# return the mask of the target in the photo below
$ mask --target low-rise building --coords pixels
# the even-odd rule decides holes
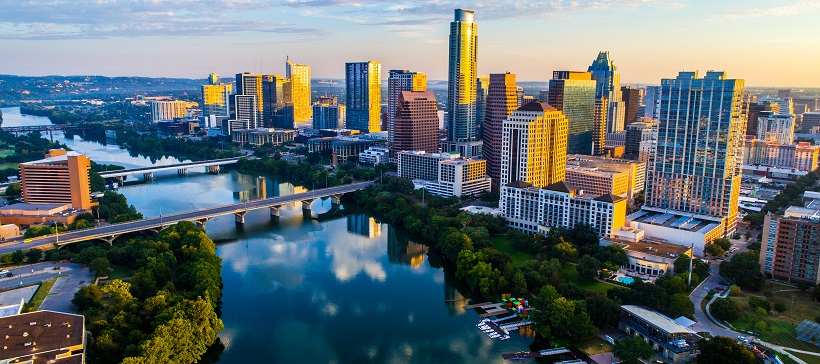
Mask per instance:
[[[646,171],[647,166],[645,162],[600,156],[578,155],[567,155],[567,175],[571,169],[576,167],[589,168],[593,168],[598,170],[617,174],[626,173],[627,177],[626,195],[624,197],[631,201],[635,195],[639,193],[645,189]],[[574,183],[568,176],[567,181],[586,191],[587,193],[598,194],[602,194],[609,193],[621,196],[620,187],[611,191],[599,193],[582,183]]]
[[[311,152],[321,152],[324,150],[331,149],[333,157],[332,161],[334,165],[341,163],[345,163],[349,161],[351,157],[358,158],[360,154],[372,146],[380,142],[368,139],[352,137],[321,137],[319,138],[312,138],[308,140],[308,150]]]
[[[0,326],[3,330],[5,337],[3,344],[4,350],[0,351],[0,363],[28,363],[79,364],[85,362],[85,333],[84,316],[51,311],[37,311],[2,317],[0,317]]]
[[[662,314],[646,308],[632,305],[623,305],[621,308],[622,314],[619,324],[619,329],[628,335],[642,337],[646,342],[651,344],[654,350],[665,358],[675,363],[686,361],[697,354],[698,342],[701,338],[697,333]]]
[[[501,198],[499,204],[503,216],[507,221],[508,227],[528,233],[544,233],[553,228],[572,228],[578,224],[588,225],[595,229],[601,237],[609,237],[624,225],[627,201],[621,197],[609,194],[599,196],[588,194],[567,182],[558,182],[539,189],[526,182],[516,181],[501,187]]]
[[[812,145],[807,142],[802,142],[795,144],[781,144],[764,140],[756,139],[747,139],[744,144],[744,149],[743,164],[751,166],[762,166],[774,168],[793,169],[800,171],[812,171],[818,168],[818,162],[820,159],[820,145]]]
[[[70,204],[37,204],[19,203],[0,207],[0,220],[5,224],[12,224],[23,227],[51,222],[57,222],[67,225],[73,223],[77,217],[87,211],[72,208]]]
[[[644,206],[644,208],[626,217],[626,224],[635,231],[642,231],[649,237],[662,237],[666,242],[686,247],[693,246],[693,253],[697,256],[703,256],[705,247],[715,239],[722,236],[724,229],[723,223],[714,217],[686,214],[667,211],[655,211]]]
[[[359,154],[359,163],[369,165],[373,165],[385,163],[389,163],[389,156],[390,152],[389,148],[379,147],[371,147]]]
[[[260,129],[242,130],[237,130],[230,134],[233,142],[243,145],[247,144],[253,146],[260,146],[264,144],[280,145],[289,142],[293,141],[297,134],[296,130],[285,129],[261,128]]]
[[[417,188],[424,188],[431,193],[445,197],[455,196],[460,197],[466,195],[477,195],[491,190],[491,179],[486,174],[486,161],[477,159],[461,158],[459,153],[454,152],[446,153],[428,153],[421,151],[404,151],[398,153],[398,173],[400,177],[412,180]]]
[[[679,257],[684,255],[692,257],[692,248],[670,243],[659,239],[643,238],[643,231],[637,231],[628,227],[623,227],[619,230],[614,232],[613,237],[609,238],[602,238],[599,244],[602,246],[617,245],[624,249],[628,258],[628,263],[621,267],[627,272],[654,278],[666,272],[670,272],[674,270],[674,261]]]

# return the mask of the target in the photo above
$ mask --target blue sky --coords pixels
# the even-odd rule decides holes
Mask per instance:
[[[345,61],[380,60],[384,70],[398,68],[428,73],[428,79],[445,79],[447,70],[447,39],[454,8],[460,7],[475,10],[479,31],[479,74],[513,71],[520,81],[546,81],[554,70],[585,70],[601,49],[610,51],[625,83],[658,83],[661,77],[673,77],[679,70],[726,70],[731,78],[745,78],[747,85],[820,87],[820,0],[606,0],[480,1],[422,0],[418,1],[282,0],[267,1],[239,0],[0,0],[0,73],[30,75],[71,74],[131,75],[203,78],[212,71],[226,76],[241,72],[284,73],[284,59],[287,54],[294,61],[311,65],[314,78],[342,78]]]

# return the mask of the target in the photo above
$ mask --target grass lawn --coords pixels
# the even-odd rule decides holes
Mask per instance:
[[[599,281],[592,279],[588,280],[580,278],[574,264],[564,263],[560,275],[565,280],[573,283],[585,290],[594,291],[604,293],[611,289],[619,286]]]
[[[807,354],[799,353],[788,351],[788,353],[794,356],[799,358],[807,363],[815,363],[820,362],[820,356],[815,356]],[[794,361],[789,358],[779,355],[780,358],[790,362],[795,363]]]
[[[509,254],[512,259],[513,266],[517,268],[522,266],[528,261],[534,259],[533,255],[528,253],[517,250],[512,247],[506,235],[498,235],[493,237],[492,238],[492,242],[496,249],[502,252]]]
[[[44,300],[49,293],[55,282],[58,277],[56,277],[50,280],[42,282],[29,303],[23,312],[32,312],[37,311]]]
[[[130,269],[126,267],[118,266],[117,265],[109,275],[108,280],[121,279],[125,278],[130,277],[132,276],[134,272]]]
[[[739,297],[729,297],[740,306],[741,317],[739,319],[729,322],[736,328],[758,333],[761,340],[788,347],[809,351],[820,352],[820,348],[808,343],[797,340],[796,336],[795,329],[801,320],[796,322],[787,318],[774,317],[768,314],[759,315],[748,305],[748,295],[744,294]],[[772,305],[777,302],[788,301],[787,307],[789,307],[791,300],[791,292],[781,292],[770,298]],[[802,308],[798,312],[798,299],[795,297],[795,313],[804,314],[808,314],[808,308]],[[804,294],[801,292],[793,292],[796,294]],[[816,305],[813,313],[816,315]],[[788,309],[784,314],[789,315]],[[781,295],[786,297],[777,297]]]
[[[586,342],[580,344],[576,346],[578,349],[588,355],[595,355],[613,351],[613,346],[596,335],[594,338]]]
[[[17,163],[2,163],[4,164],[0,164],[0,170],[5,169],[15,169],[15,170],[19,169],[19,164]]]

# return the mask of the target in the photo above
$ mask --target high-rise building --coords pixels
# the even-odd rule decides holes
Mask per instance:
[[[399,96],[394,122],[392,156],[401,151],[423,151],[432,153],[438,151],[438,121],[436,100],[432,91],[402,91]]]
[[[347,128],[358,130],[366,133],[381,131],[381,63],[373,61],[346,63],[346,120]]]
[[[596,92],[595,97],[599,99],[605,97],[609,100],[607,119],[607,133],[616,133],[624,130],[625,111],[621,95],[620,76],[618,69],[610,58],[609,52],[599,52],[599,54],[588,69],[588,72],[592,73],[592,79],[596,81]]]
[[[792,99],[796,110],[799,106],[799,108],[805,112],[820,111],[820,97],[801,97]],[[794,113],[798,113],[797,111]]]
[[[658,119],[659,115],[660,105],[660,86],[647,86],[646,89],[644,105],[645,103],[645,110],[644,117],[652,119]]]
[[[780,109],[779,104],[775,101],[759,101],[749,103],[748,110],[748,114],[746,133],[748,135],[757,135],[759,119],[761,112],[768,111],[778,114],[780,113]]]
[[[293,84],[290,79],[277,75],[262,75],[262,84],[263,114],[261,122],[264,127],[275,128],[294,129],[295,119],[293,97]]]
[[[625,158],[636,160],[639,158],[641,147],[641,143],[656,140],[656,132],[655,128],[656,124],[650,119],[646,118],[642,121],[634,122],[627,125],[625,133],[625,148],[624,152]]]
[[[178,118],[182,118],[186,117],[187,109],[189,103],[185,101],[181,101],[177,100],[173,101],[168,101],[152,100],[150,103],[152,112],[151,110],[152,121],[156,123],[160,121],[171,120]]]
[[[203,102],[203,116],[208,116],[212,115],[219,116],[230,116],[230,96],[233,89],[231,83],[220,83],[218,74],[212,73],[208,76],[209,84],[201,86],[201,90]]]
[[[800,133],[820,133],[820,112],[807,112],[802,115],[802,121],[800,129]]]
[[[264,118],[263,95],[262,82],[264,77],[260,74],[254,74],[246,72],[236,75],[236,84],[235,95],[239,95],[254,96],[254,104],[244,104],[241,106],[249,109],[239,110],[238,105],[233,106],[237,114],[248,115],[252,112],[258,114],[252,118],[260,123]],[[255,124],[249,128],[257,128],[256,124]],[[246,116],[246,119],[251,117]]]
[[[481,156],[481,142],[477,136],[476,105],[477,93],[476,89],[477,67],[477,25],[474,21],[474,11],[462,9],[455,9],[455,19],[450,24],[449,51],[447,134],[446,150],[457,151],[465,157]]]
[[[637,120],[638,116],[638,110],[641,103],[640,90],[641,89],[633,88],[630,86],[622,86],[621,89],[622,98],[624,105],[624,114],[625,116],[624,123],[628,124]],[[622,130],[624,128],[622,125]]]
[[[309,121],[312,115],[312,108],[311,81],[310,66],[291,62],[286,58],[286,76],[290,81],[292,91],[293,117],[295,123],[303,123]]]
[[[568,121],[562,112],[544,102],[536,101],[523,106],[512,112],[503,123],[501,157],[500,185],[504,186],[512,182],[520,181],[528,183],[537,187],[542,187],[564,180],[566,167]]]
[[[764,111],[760,113],[757,129],[757,137],[758,139],[779,144],[792,144],[794,141],[795,117],[794,115],[777,114],[770,111]]]
[[[609,138],[606,131],[607,125],[606,127],[609,103],[608,99],[604,98],[595,99],[594,119],[592,126],[592,155],[604,155],[607,144]],[[618,133],[610,133],[614,135]]]
[[[765,218],[761,241],[763,245],[759,258],[762,274],[770,273],[774,280],[796,283],[806,283],[812,285],[820,284],[820,210],[815,202],[808,207],[793,206],[788,208],[783,216],[768,214]]]
[[[476,122],[479,133],[477,134],[480,139],[483,134],[483,125],[486,116],[487,100],[489,89],[489,75],[479,75],[476,79]]]
[[[90,195],[90,159],[84,155],[73,151],[60,150],[50,150],[45,159],[22,163],[19,166],[23,201],[29,204],[70,204],[73,209],[89,210],[92,206]]]
[[[345,105],[339,105],[336,97],[322,96],[313,104],[313,129],[332,129],[343,128],[345,125]]]
[[[735,232],[740,188],[746,119],[741,107],[745,81],[736,79],[727,79],[724,72],[708,71],[704,78],[699,78],[697,72],[681,72],[675,79],[662,79],[661,103],[656,153],[647,173],[646,201],[641,210],[630,217],[645,223],[646,236],[658,236],[679,244],[688,245],[692,243],[692,237],[685,237],[680,232],[685,229],[697,227],[702,224],[711,228],[699,230],[703,243],[697,242],[695,252],[701,255],[706,244],[716,236],[728,236]],[[644,219],[652,213],[665,215],[662,220],[656,216],[649,221]],[[680,220],[669,226],[661,224],[677,216]],[[687,100],[700,100],[695,103]]]
[[[412,72],[408,70],[389,70],[388,83],[387,127],[388,133],[388,145],[392,146],[394,141],[394,124],[399,97],[403,91],[426,91],[426,75],[419,72]]]
[[[256,110],[256,106],[258,104],[256,95],[252,95],[234,94],[235,118],[229,121],[230,126],[230,130],[247,129],[254,129],[260,127],[259,114]]]
[[[501,175],[502,134],[504,122],[511,113],[518,108],[517,104],[516,89],[516,74],[506,73],[504,74],[493,74],[489,75],[488,94],[487,92],[485,117],[482,123],[483,157],[487,162],[487,173],[492,179],[493,183],[497,185],[500,181]]]
[[[548,103],[558,110],[562,111],[568,121],[569,126],[567,144],[567,154],[586,154],[591,155],[593,151],[593,127],[595,119],[595,105],[596,81],[592,79],[592,74],[588,72],[564,71],[553,71],[553,78],[549,83],[549,96]]]

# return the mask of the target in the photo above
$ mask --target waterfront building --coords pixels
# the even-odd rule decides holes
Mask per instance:
[[[466,158],[480,156],[482,144],[477,135],[476,105],[477,93],[476,89],[477,67],[477,25],[474,21],[474,11],[462,9],[455,9],[454,21],[450,23],[447,116],[447,138],[442,147],[447,151],[457,151]]]
[[[438,151],[438,121],[436,100],[432,91],[401,91],[397,101],[393,129],[393,142],[391,156],[395,157],[397,152],[410,150],[417,151],[434,152]]]
[[[439,153],[428,153],[420,151],[403,151],[398,153],[398,173],[400,177],[412,180],[416,189],[423,188],[430,193],[444,197],[457,196],[455,197],[478,195],[490,191],[491,185],[491,180],[486,174],[486,161],[481,159],[463,158],[457,153],[453,152]]]
[[[596,81],[592,79],[592,73],[588,72],[566,71],[554,71],[553,79],[549,81],[549,98],[546,103],[562,112],[566,117],[568,123],[567,154],[584,154],[591,155],[593,151],[593,126],[595,119],[595,109]]]
[[[565,228],[570,229],[580,224],[591,226],[601,237],[609,237],[624,225],[627,203],[626,199],[613,195],[605,195],[597,196],[589,194],[571,184],[562,181],[540,188],[522,181],[516,181],[501,186],[501,196],[499,204],[503,216],[507,222],[508,227],[530,234],[539,233],[545,234],[554,228]]]
[[[359,62],[346,63],[346,127],[367,133],[381,131],[381,63],[373,61]]]
[[[266,144],[279,145],[293,141],[297,134],[296,130],[288,129],[258,128],[260,129],[238,130],[231,133],[232,142],[242,145],[247,144],[256,147]]]
[[[500,186],[517,181],[522,181],[538,187],[543,187],[564,180],[565,176],[567,148],[567,119],[562,112],[544,102],[536,101],[523,106],[512,112],[503,123],[502,129]]]
[[[769,111],[764,111],[760,113],[758,124],[757,139],[780,144],[792,144],[794,141],[795,117],[793,114],[779,114]]]
[[[295,125],[295,110],[293,100],[293,84],[290,79],[277,75],[262,75],[262,111],[263,109],[261,124],[268,128],[275,128],[294,129]]]
[[[630,86],[622,86],[621,89],[622,99],[624,107],[624,125],[638,120],[638,110],[641,103],[641,95],[640,89],[634,88]],[[619,127],[623,130],[624,126],[623,124]]]
[[[203,116],[221,116],[226,117],[230,115],[230,96],[233,90],[233,85],[229,83],[220,83],[218,74],[213,73],[208,76],[209,84],[201,86],[201,91],[203,102],[203,109],[202,107]]]
[[[607,133],[614,133],[624,130],[625,110],[621,95],[620,76],[618,69],[610,58],[609,52],[600,52],[588,69],[588,72],[592,73],[592,79],[596,81],[596,90],[595,97],[599,99],[606,98],[609,102],[607,118]]]
[[[820,285],[820,200],[814,200],[805,205],[809,207],[792,206],[786,210],[783,216],[769,214],[765,217],[761,239],[762,249],[759,259],[761,267],[761,273],[771,275],[775,280],[793,283],[805,283],[811,285]]]
[[[291,95],[293,107],[293,119],[295,123],[303,123],[309,121],[312,116],[311,76],[310,70],[310,66],[291,62],[286,57],[286,78],[290,81],[291,89]]]
[[[697,72],[681,72],[676,79],[662,79],[660,118],[658,122],[658,141],[654,158],[647,171],[646,201],[641,210],[627,218],[638,226],[643,221],[653,228],[646,231],[647,236],[664,238],[678,244],[689,245],[695,240],[685,238],[687,230],[683,226],[698,226],[695,221],[704,222],[705,226],[713,224],[719,233],[714,237],[711,232],[704,232],[707,238],[730,236],[735,232],[740,188],[746,120],[742,108],[744,80],[727,79],[724,72],[709,71],[702,79],[698,77]],[[703,247],[709,240],[695,247],[696,254],[702,254]],[[646,215],[661,214],[657,220],[646,221]],[[696,97],[703,102],[694,103],[682,102]],[[681,216],[680,221],[668,221],[673,216]]]
[[[698,353],[698,341],[702,339],[697,333],[662,314],[646,308],[632,305],[622,305],[621,310],[621,317],[618,328],[630,336],[639,336],[651,344],[654,351],[667,360],[677,363],[685,362]]]
[[[346,107],[338,103],[337,97],[333,96],[321,96],[313,105],[313,129],[336,129],[345,127]]]
[[[363,152],[375,144],[377,144],[377,141],[353,137],[322,137],[318,138],[312,138],[308,140],[308,152],[321,152],[330,148],[333,160],[331,161],[334,166],[340,163],[346,163],[353,158],[358,158],[359,154]]]
[[[388,83],[387,125],[388,135],[388,145],[392,147],[394,142],[394,125],[400,96],[403,91],[426,91],[426,75],[419,72],[412,72],[408,70],[389,70]]]
[[[93,205],[90,196],[90,159],[83,154],[72,151],[52,149],[44,159],[19,164],[23,201],[29,204],[54,204],[61,205],[70,204],[72,208],[79,210],[90,210]]]
[[[189,104],[189,102],[176,100],[174,101],[167,101],[153,100],[150,101],[152,122],[155,123],[166,120],[172,120],[186,117]]]
[[[9,315],[4,317],[0,317],[0,324],[6,337],[3,345],[4,349],[0,354],[0,363],[42,363],[65,364],[85,363],[85,348],[87,334],[85,330],[85,317],[81,315],[43,310],[33,312]]]
[[[489,75],[489,82],[486,100],[485,117],[482,123],[483,157],[487,162],[487,174],[491,177],[494,184],[499,185],[501,175],[502,135],[504,122],[513,111],[518,108],[517,104],[516,89],[516,74],[506,73],[504,74],[493,74]]]

